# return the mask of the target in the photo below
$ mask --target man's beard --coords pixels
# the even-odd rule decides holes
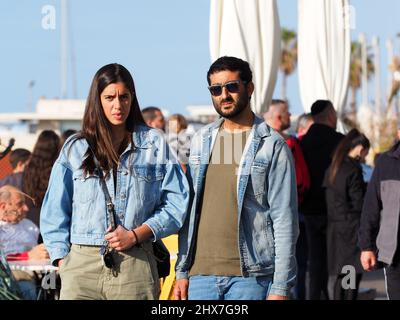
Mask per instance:
[[[229,119],[235,118],[237,116],[245,110],[249,103],[249,98],[247,94],[243,94],[235,104],[235,102],[232,98],[228,98],[221,101],[220,100],[220,105],[216,105],[218,104],[213,100],[213,104],[215,109],[218,114],[224,118]],[[224,112],[220,106],[221,104],[227,102],[231,102],[233,105],[233,109],[229,110],[231,111]]]

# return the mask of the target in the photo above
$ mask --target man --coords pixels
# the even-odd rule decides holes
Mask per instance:
[[[22,188],[22,180],[23,172],[30,158],[31,152],[25,149],[19,148],[11,151],[10,156],[10,163],[13,169],[13,173],[0,180],[0,187],[6,185],[12,185],[16,187],[21,190]]]
[[[305,113],[301,115],[300,115],[297,121],[297,126],[296,131],[297,137],[300,141],[301,140],[303,136],[307,133],[309,129],[314,122],[313,118],[311,114],[312,113]]]
[[[314,122],[306,134],[301,141],[301,145],[310,175],[311,181],[310,189],[301,205],[300,210],[304,215],[308,245],[309,273],[310,282],[309,285],[309,298],[312,300],[321,300],[321,294],[324,299],[329,299],[327,286],[328,282],[326,238],[327,218],[327,208],[325,198],[325,190],[323,187],[323,181],[325,173],[331,162],[331,158],[336,147],[344,136],[336,131],[337,119],[336,112],[331,102],[327,100],[318,100],[311,106],[311,112]]]
[[[7,256],[7,260],[37,260],[48,259],[48,254],[43,244],[37,246],[39,231],[36,225],[26,218],[26,214],[29,210],[25,202],[25,194],[15,187],[10,185],[7,185],[0,188],[0,241],[3,247],[3,251]],[[6,232],[6,230],[11,228],[16,232]]]
[[[39,231],[36,225],[28,219],[25,219],[28,208],[25,202],[25,196],[20,190],[10,185],[7,185],[0,188],[0,241],[3,253],[7,256],[7,260],[40,260],[49,258],[48,254],[43,244],[37,246]],[[13,273],[21,289],[23,298],[31,300],[36,298],[36,287],[34,275],[28,272],[14,271]]]
[[[289,109],[287,101],[277,99],[273,99],[267,111],[264,115],[264,119],[269,126],[277,131],[282,136],[292,152],[295,167],[297,187],[298,205],[300,206],[310,186],[310,179],[308,169],[304,159],[303,153],[300,146],[299,140],[295,137],[291,136],[284,131],[290,127],[291,123]],[[302,214],[299,214],[299,237],[296,246],[296,258],[298,265],[297,283],[294,289],[294,294],[297,300],[305,300],[306,296],[306,288],[305,283],[307,267],[307,243],[305,231],[304,218]]]
[[[152,106],[143,109],[142,112],[143,117],[146,123],[149,127],[159,129],[163,131],[165,131],[165,119],[160,109],[156,107]]]
[[[400,216],[400,174],[399,170],[400,166],[400,142],[397,142],[389,151],[380,155],[374,170],[365,197],[361,217],[359,233],[359,246],[362,251],[361,256],[361,262],[364,270],[369,271],[373,270],[378,264],[378,260],[384,268],[387,296],[389,300],[400,300],[400,234],[399,230]]]
[[[296,184],[292,158],[290,152],[281,136],[271,129],[250,110],[250,99],[254,89],[251,70],[248,63],[235,57],[221,57],[212,64],[208,72],[207,77],[214,107],[222,118],[206,126],[194,135],[191,146],[188,175],[193,184],[194,193],[190,212],[183,227],[179,233],[179,250],[176,268],[176,283],[174,293],[175,299],[206,299],[217,300],[240,299],[287,299],[296,277],[295,247],[298,231],[296,196]]]

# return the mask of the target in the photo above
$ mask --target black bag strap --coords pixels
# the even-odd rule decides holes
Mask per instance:
[[[116,229],[115,214],[115,208],[108,190],[106,185],[105,178],[103,172],[97,163],[97,160],[95,160],[96,165],[99,177],[100,177],[100,182],[103,192],[105,196],[107,211],[107,215],[110,226],[111,224],[112,230]]]

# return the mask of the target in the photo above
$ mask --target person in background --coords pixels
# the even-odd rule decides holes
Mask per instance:
[[[61,134],[60,141],[60,149],[61,149],[68,138],[78,132],[76,131],[78,130],[72,129],[68,129],[66,130]]]
[[[313,118],[311,113],[305,113],[301,115],[300,115],[297,121],[296,133],[299,140],[301,140],[303,136],[307,133],[309,129],[314,122]]]
[[[28,212],[28,208],[25,202],[25,195],[18,189],[9,185],[7,185],[0,188],[0,243],[2,252],[7,256],[7,260],[11,261],[16,260],[37,260],[48,259],[48,254],[43,244],[37,245],[39,230],[33,222],[26,218],[26,213]],[[31,272],[17,271],[13,271],[14,276],[18,282],[24,299],[31,300],[36,299],[36,288],[35,277]]]
[[[59,154],[60,138],[53,130],[45,130],[40,133],[33,149],[29,162],[24,171],[22,186],[22,191],[30,196],[34,201],[27,199],[29,210],[27,218],[34,222],[40,228],[39,222],[40,220],[40,210],[42,203],[48,184],[50,175],[53,165]]]
[[[362,209],[358,243],[361,250],[361,263],[364,270],[369,271],[373,270],[379,265],[384,267],[386,290],[387,296],[389,300],[400,300],[400,205],[400,142],[398,142],[388,151],[380,154],[367,189]]]
[[[337,146],[344,136],[340,133],[336,132],[337,118],[336,112],[331,102],[327,100],[318,100],[311,106],[311,111],[314,121],[308,131],[303,137],[300,142],[310,175],[311,181],[310,189],[301,205],[300,210],[304,215],[306,230],[308,250],[309,282],[309,299],[314,300],[329,299],[328,289],[327,254],[326,244],[327,210],[325,196],[325,190],[323,186],[325,171],[329,167],[333,153]]]
[[[157,299],[159,295],[159,282],[156,262],[153,252],[152,242],[175,233],[182,227],[189,202],[189,186],[186,178],[176,159],[170,156],[170,151],[162,133],[145,125],[140,109],[133,79],[129,71],[122,65],[114,63],[101,67],[95,74],[89,92],[81,131],[68,139],[52,169],[49,185],[41,210],[41,230],[44,242],[49,251],[52,263],[59,266],[61,281],[60,299],[65,300],[112,300],[119,299],[134,300]],[[110,212],[111,206],[106,199],[106,194],[110,195],[114,210]]]
[[[366,136],[361,133],[356,129],[352,129],[339,144],[333,156],[332,162],[325,175],[324,185],[326,188],[327,216],[327,233],[328,273],[335,279],[332,292],[334,300],[356,300],[363,270],[359,258],[361,253],[357,245],[357,234],[359,229],[362,206],[365,193],[366,185],[363,179],[362,170],[360,163],[367,155],[370,147],[370,143]],[[342,288],[342,280],[348,274],[347,270],[343,271],[343,267],[348,265],[353,266],[356,272],[356,287],[348,289]]]
[[[221,118],[197,132],[192,139],[189,161],[189,177],[193,184],[194,191],[192,203],[187,219],[179,234],[179,251],[176,266],[176,282],[174,290],[174,299],[185,299],[230,300],[235,299],[268,300],[287,300],[296,279],[296,270],[295,247],[298,234],[297,205],[295,172],[290,151],[282,137],[251,111],[250,102],[254,89],[249,63],[238,58],[225,56],[218,59],[212,64],[207,74],[209,89],[215,109]]]
[[[150,106],[151,107],[147,107],[142,110],[142,114],[145,122],[150,128],[153,128],[158,129],[162,131],[165,131],[165,120],[164,116],[162,112],[158,107]]]
[[[0,180],[0,187],[7,185],[11,185],[17,187],[18,189],[22,189],[22,182],[23,172],[31,156],[31,152],[27,150],[22,148],[11,150],[10,155],[10,163],[13,169],[13,173],[9,175]]]
[[[292,152],[295,167],[297,187],[298,205],[300,206],[306,193],[310,187],[310,179],[308,170],[298,139],[285,133],[286,129],[290,128],[291,123],[288,103],[285,100],[273,99],[267,111],[264,115],[264,119],[269,126],[277,131],[282,136]],[[296,246],[296,260],[298,265],[297,280],[294,290],[294,295],[297,300],[305,300],[306,296],[306,286],[305,286],[307,266],[307,243],[305,231],[304,219],[303,215],[299,213],[299,235]]]
[[[186,134],[186,130],[188,126],[187,121],[183,115],[179,114],[174,114],[169,117],[168,122],[168,130],[167,141],[171,149],[175,152],[178,159],[185,173],[186,171],[186,166],[188,162],[188,159],[190,151],[190,137]]]

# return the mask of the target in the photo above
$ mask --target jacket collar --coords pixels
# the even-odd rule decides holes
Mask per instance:
[[[135,149],[136,148],[148,148],[153,142],[153,136],[152,138],[150,133],[151,129],[147,125],[140,125],[142,124],[136,126],[133,133],[132,132],[132,137]]]

